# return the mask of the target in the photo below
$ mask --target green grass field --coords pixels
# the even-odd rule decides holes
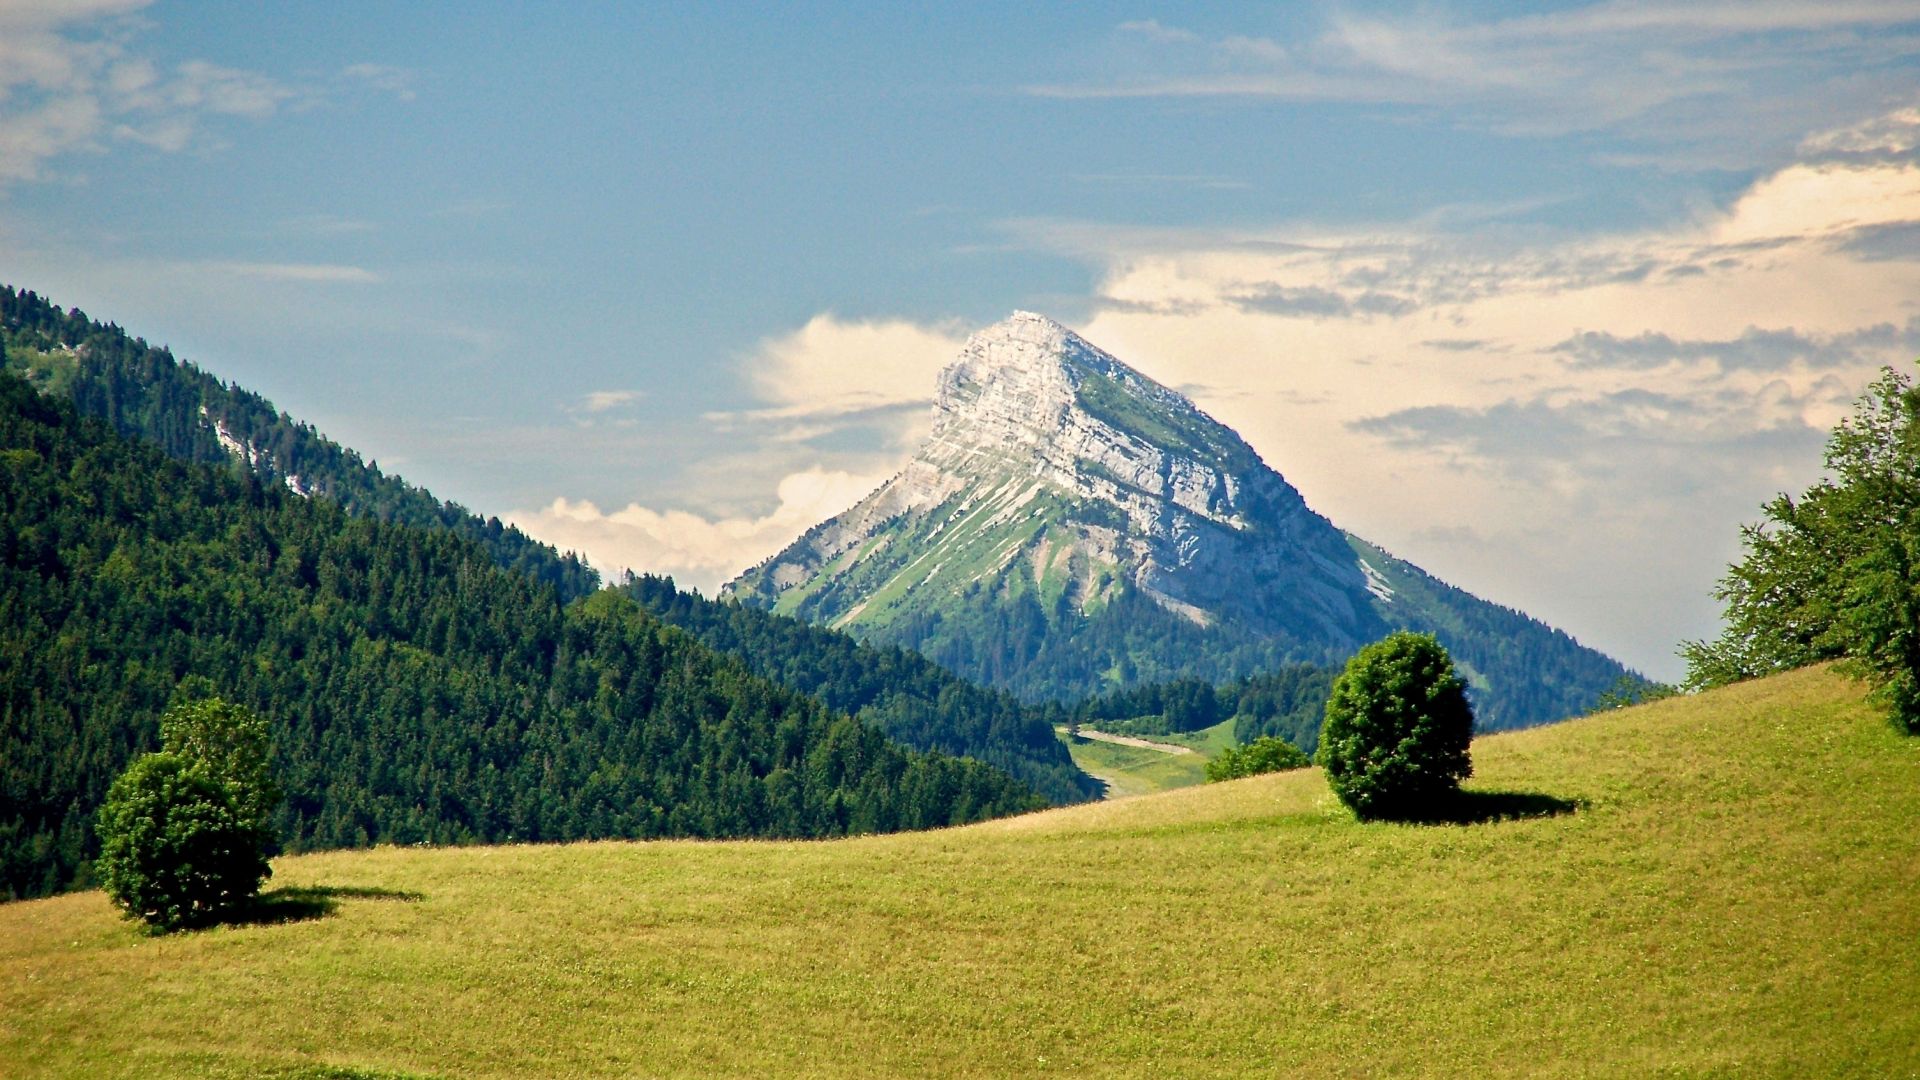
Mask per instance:
[[[1061,728],[1059,733],[1077,767],[1108,784],[1107,798],[1123,798],[1205,783],[1205,765],[1222,749],[1232,745],[1232,719],[1200,731],[1186,734],[1141,736],[1149,741],[1186,746],[1196,752],[1192,754],[1171,754],[1157,750],[1086,739],[1070,739]]]
[[[152,939],[118,918],[97,892],[0,906],[0,1076],[47,1076],[1252,1076],[1920,1076],[1920,740],[1902,738],[1862,703],[1859,685],[1812,670],[1475,743],[1476,789],[1488,809],[1563,801],[1574,813],[1460,825],[1359,824],[1340,809],[1315,769],[1265,776],[934,833],[811,843],[629,843],[328,853],[278,861],[284,908],[318,916]]]

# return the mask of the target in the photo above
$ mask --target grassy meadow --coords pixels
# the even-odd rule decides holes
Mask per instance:
[[[1189,748],[1194,753],[1176,754],[1154,749],[1068,736],[1066,729],[1056,729],[1078,768],[1108,784],[1107,798],[1123,798],[1205,783],[1205,765],[1221,751],[1234,745],[1231,719],[1193,733],[1139,736],[1147,741]]]
[[[1339,808],[1315,769],[1182,789],[940,832],[812,843],[668,842],[342,852],[279,859],[272,885],[286,920],[155,938],[118,919],[98,892],[0,906],[0,1075],[97,1077],[952,1076],[1538,1075],[1920,1076],[1920,740],[1903,739],[1861,701],[1861,686],[1815,668],[1708,694],[1477,741],[1468,824],[1360,824]]]

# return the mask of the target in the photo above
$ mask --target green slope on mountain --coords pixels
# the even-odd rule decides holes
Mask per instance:
[[[657,836],[819,836],[943,825],[1042,805],[1027,786],[980,762],[905,750],[871,727],[759,678],[610,590],[567,605],[554,585],[494,565],[496,551],[447,529],[422,529],[351,516],[331,500],[302,498],[250,471],[175,461],[0,373],[0,786],[0,896],[36,895],[81,882],[95,845],[91,821],[109,783],[133,755],[153,747],[157,717],[183,682],[217,692],[260,712],[275,728],[275,770],[289,794],[276,825],[292,850],[354,845]]]
[[[268,483],[339,503],[351,515],[445,530],[485,545],[497,563],[555,587],[564,601],[590,594],[598,579],[584,564],[499,523],[415,488],[270,405],[262,396],[223,381],[119,329],[57,306],[33,293],[0,285],[0,346],[6,366],[45,393],[72,401],[82,414],[106,420],[122,433],[153,442],[178,460],[248,468]],[[707,601],[684,593],[676,601],[646,587],[634,596],[668,614],[761,674],[798,693],[822,697],[831,710],[862,713],[908,746],[989,760],[1014,771],[1056,803],[1086,798],[1098,789],[1057,746],[1043,720],[1012,719],[1002,696],[957,683],[953,677],[888,649],[867,649],[838,634],[794,628],[736,613],[724,619],[705,618]],[[835,693],[841,684],[859,687],[853,693]],[[821,669],[829,659],[836,669],[830,675]]]
[[[1609,1076],[1907,1077],[1920,1071],[1920,908],[1912,894],[1920,868],[1920,751],[1863,702],[1861,686],[1817,669],[1476,742],[1464,825],[1361,824],[1338,806],[1317,769],[1271,775],[929,833],[807,843],[639,843],[326,853],[278,860],[276,921],[155,940],[120,920],[98,892],[0,907],[0,1073],[33,1077],[1078,1076],[1096,1077]]]
[[[32,292],[0,284],[0,366],[46,392],[72,401],[80,414],[102,418],[121,433],[151,441],[177,459],[208,464],[240,463],[270,482],[336,501],[356,516],[451,531],[485,546],[498,564],[528,574],[559,590],[565,600],[587,595],[597,587],[597,576],[577,556],[561,554],[493,518],[484,518],[408,484],[286,414],[257,393],[229,384],[113,325],[98,322],[76,309],[65,310]]]

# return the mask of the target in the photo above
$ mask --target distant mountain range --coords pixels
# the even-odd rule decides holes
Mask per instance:
[[[1044,316],[1023,312],[973,335],[939,379],[933,431],[903,470],[877,491],[728,584],[721,595],[920,652],[955,671],[1034,700],[1062,700],[1133,684],[1192,676],[1222,681],[1296,662],[1334,663],[1396,627],[1436,632],[1469,677],[1482,729],[1526,726],[1579,714],[1631,673],[1617,662],[1530,618],[1453,588],[1324,519],[1239,436],[1194,405]]]

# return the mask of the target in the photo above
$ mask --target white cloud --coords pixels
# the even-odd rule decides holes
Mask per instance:
[[[737,438],[739,450],[709,465],[733,487],[713,503],[766,502],[750,490],[753,477],[769,477],[775,504],[767,513],[705,514],[683,509],[661,510],[636,504],[609,513],[590,501],[559,498],[540,511],[518,511],[509,518],[530,534],[562,547],[578,550],[602,570],[665,573],[709,592],[754,563],[778,551],[806,529],[852,505],[893,474],[906,451],[927,429],[935,376],[957,353],[963,338],[951,325],[929,326],[903,320],[850,320],[825,312],[792,332],[767,337],[740,361],[759,407],[706,415],[708,424]],[[636,399],[638,391],[591,391],[577,411],[596,414]]]
[[[340,73],[343,79],[388,94],[401,101],[413,101],[418,96],[413,88],[414,77],[412,72],[402,68],[367,62],[346,66]]]
[[[591,414],[603,413],[630,405],[645,396],[643,391],[628,389],[620,390],[600,390],[590,391],[583,396],[575,411]]]
[[[1505,233],[1480,210],[1376,228],[1164,229],[1034,220],[1009,224],[1018,242],[1087,261],[1099,278],[1084,335],[1239,429],[1321,512],[1462,586],[1544,618],[1658,676],[1676,676],[1675,643],[1715,632],[1711,585],[1737,550],[1737,529],[1773,491],[1798,489],[1818,474],[1820,441],[1881,364],[1909,360],[1920,346],[1920,252],[1888,250],[1920,227],[1920,170],[1900,158],[1842,153],[1849,146],[1898,144],[1909,125],[1900,111],[1805,141],[1808,158],[1759,177],[1723,208],[1666,230],[1571,238]],[[895,469],[923,431],[935,374],[961,343],[959,327],[820,315],[795,331],[766,339],[742,361],[761,407],[709,418],[735,434],[753,465],[728,475],[783,477],[773,511],[717,516],[633,506],[613,513],[566,499],[515,520],[537,536],[585,550],[598,565],[663,571],[708,589],[857,499]],[[847,433],[870,449],[849,460]]]
[[[74,156],[104,153],[114,142],[131,142],[165,153],[178,153],[206,140],[205,119],[221,116],[261,120],[316,99],[313,91],[292,87],[260,73],[189,59],[168,69],[132,52],[126,14],[145,6],[145,2],[29,3],[0,1],[0,183],[62,179],[55,163]]]
[[[833,423],[882,411],[931,404],[935,374],[955,357],[965,335],[953,326],[927,326],[903,320],[849,320],[824,312],[793,332],[765,339],[744,364],[755,393],[769,408],[757,415]]]
[[[591,502],[560,498],[541,510],[511,512],[502,519],[561,549],[579,552],[610,578],[628,570],[672,576],[681,586],[698,588],[710,595],[740,571],[773,554],[817,522],[845,510],[881,484],[890,473],[863,475],[812,468],[789,474],[777,484],[778,505],[766,515],[711,518],[683,510],[657,510],[633,504],[609,514]]]
[[[218,274],[264,281],[280,281],[325,284],[378,284],[381,280],[378,274],[361,267],[341,264],[252,262],[246,261],[206,261],[187,265],[191,268]]]

